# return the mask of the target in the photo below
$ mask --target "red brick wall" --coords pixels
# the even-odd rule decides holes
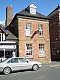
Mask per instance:
[[[11,23],[12,19],[12,6],[8,6],[6,9],[6,26],[7,26]]]
[[[50,62],[50,43],[49,30],[49,22],[47,21],[42,21],[34,20],[24,19],[18,18],[18,25],[19,39],[19,56],[22,57],[26,57],[26,53],[25,44],[30,43],[32,43],[33,57],[32,59],[35,60],[39,60],[43,63],[46,62]],[[32,36],[34,32],[38,30],[38,24],[42,24],[43,25],[43,29],[44,31],[43,30],[44,36],[45,37],[41,38],[39,37],[38,33],[35,34],[33,38],[29,37],[26,37],[26,33],[25,28],[27,23],[31,23],[32,25]],[[39,49],[38,45],[41,44],[43,44],[43,42],[45,46],[45,50],[46,56],[42,58],[39,57]]]

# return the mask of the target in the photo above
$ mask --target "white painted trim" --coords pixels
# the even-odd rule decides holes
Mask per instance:
[[[16,43],[16,41],[0,41],[0,43]]]
[[[37,7],[35,4],[31,4],[30,7],[34,8],[38,8]]]
[[[0,45],[0,49],[16,49],[16,45]]]

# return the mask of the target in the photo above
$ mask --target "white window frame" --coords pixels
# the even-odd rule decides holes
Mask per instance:
[[[32,48],[32,44],[26,44],[26,58],[32,58],[33,57]],[[30,47],[30,49],[27,49],[27,45],[31,46]],[[32,53],[29,53],[30,52]]]
[[[39,44],[39,57],[45,57],[45,53],[44,44]]]
[[[1,34],[0,38],[1,36],[1,41],[0,39],[1,43],[3,41],[5,41],[5,34],[4,33],[0,33]]]
[[[3,34],[3,41],[5,41],[5,34],[3,32],[2,36]]]
[[[2,41],[1,37],[2,39],[1,35],[2,35],[0,32],[0,41]]]
[[[43,26],[44,25],[40,24],[38,26],[38,31],[39,37],[43,37]]]
[[[32,27],[30,23],[27,23],[26,26],[26,36],[31,36],[32,34],[31,27]]]

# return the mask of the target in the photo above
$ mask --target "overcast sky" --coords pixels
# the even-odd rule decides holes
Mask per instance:
[[[15,14],[21,11],[31,4],[34,3],[37,7],[37,12],[38,12],[46,16],[51,12],[60,4],[60,0],[0,0],[0,25],[2,23],[3,25],[6,19],[6,7],[12,5],[13,7],[13,18]]]

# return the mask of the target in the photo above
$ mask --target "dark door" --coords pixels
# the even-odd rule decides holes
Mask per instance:
[[[60,49],[54,49],[53,48],[51,57],[52,61],[60,61]]]
[[[5,51],[5,57],[8,58],[12,57],[12,51]]]

